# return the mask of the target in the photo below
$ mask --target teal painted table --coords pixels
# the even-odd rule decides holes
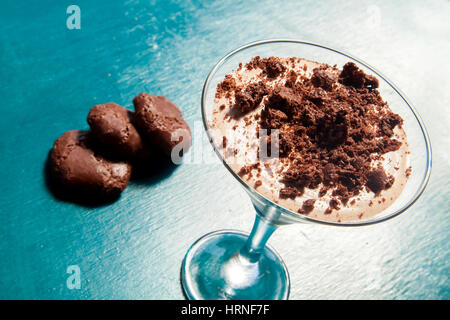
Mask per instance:
[[[293,299],[350,299],[354,298],[385,299],[450,299],[449,201],[450,197],[450,114],[448,110],[450,103],[450,41],[450,2],[443,0],[425,4],[421,1],[348,2],[324,1],[259,1],[232,2],[224,1],[109,1],[74,1],[81,8],[81,30],[69,30],[66,25],[68,2],[36,1],[3,1],[0,7],[0,88],[1,107],[0,128],[1,181],[0,186],[0,298],[63,299],[183,299],[179,278],[181,260],[190,244],[201,235],[217,229],[232,228],[249,231],[254,215],[250,201],[242,188],[215,159],[204,165],[192,161],[131,183],[116,203],[99,207],[84,207],[55,199],[45,186],[44,163],[54,140],[66,130],[87,128],[86,115],[94,104],[112,101],[130,107],[132,98],[141,91],[166,95],[180,106],[194,133],[194,145],[187,159],[194,159],[197,148],[209,148],[200,124],[200,95],[204,79],[216,61],[231,49],[254,40],[277,37],[297,38],[326,44],[350,52],[378,68],[403,90],[420,112],[429,131],[434,149],[434,168],[429,186],[422,198],[406,213],[388,222],[368,227],[351,229],[306,225],[287,226],[277,231],[270,241],[284,259],[291,273]],[[80,289],[67,287],[67,268],[74,265],[80,269]]]

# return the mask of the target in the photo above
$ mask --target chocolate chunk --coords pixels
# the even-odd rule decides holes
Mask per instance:
[[[111,196],[119,194],[124,190],[128,183],[131,175],[131,167],[128,163],[109,159],[104,156],[99,152],[99,148],[94,142],[90,132],[77,130],[73,130],[65,133],[55,141],[51,154],[51,171],[53,176],[67,192],[80,192],[87,195],[93,194],[101,196]]]
[[[291,70],[288,74],[286,78],[286,87],[294,88],[296,81],[298,77],[298,74],[293,70]]]
[[[379,84],[377,79],[373,76],[367,75],[362,70],[358,68],[356,64],[352,62],[347,62],[344,66],[342,71],[339,77],[339,82],[347,86],[351,86],[359,89],[365,87],[369,89],[374,89],[378,88]]]
[[[301,103],[301,97],[295,93],[293,89],[286,87],[282,86],[276,88],[269,97],[266,105],[268,108],[280,110],[288,116],[293,114],[300,109]]]
[[[324,183],[326,186],[329,185],[334,181],[335,181],[338,175],[337,176],[337,171],[335,165],[331,163],[327,163],[322,169],[322,171],[324,179]],[[323,190],[320,192],[324,192]]]
[[[340,209],[338,205],[339,205],[339,202],[335,199],[331,199],[329,203],[329,208],[336,210],[339,210]]]
[[[151,154],[150,148],[141,137],[134,124],[134,112],[114,103],[107,103],[94,106],[90,111],[87,120],[92,132],[97,140],[105,145],[114,152],[119,154],[126,159],[142,159],[149,158]]]
[[[353,190],[358,189],[362,184],[363,186],[363,180],[360,173],[358,175],[357,171],[352,169],[353,170],[339,170],[338,175],[338,180],[341,185],[340,185],[336,191],[338,196],[339,195],[341,198],[345,198],[349,196],[348,191],[349,190]]]
[[[224,150],[227,146],[227,140],[226,136],[223,136],[222,141],[222,147]]]
[[[231,75],[226,75],[224,80],[217,85],[217,87],[216,98],[220,98],[224,96],[229,96],[231,92],[237,88],[236,81]]]
[[[353,62],[349,62],[344,65],[344,66],[342,71],[339,77],[339,81],[343,84],[347,86],[351,86],[357,88],[363,88],[364,86],[365,80],[365,76],[364,72],[357,67],[356,64],[352,63]]]
[[[244,89],[236,92],[235,97],[235,102],[236,106],[242,113],[246,113],[253,110],[258,107],[266,93],[266,89],[264,84],[261,82],[250,85]]]
[[[279,58],[273,57],[268,57],[270,58],[265,58],[260,60],[260,66],[263,70],[263,74],[264,72],[266,74],[268,78],[275,78],[282,74],[285,70],[285,66],[280,62]]]
[[[306,187],[313,189],[317,187],[322,181],[322,173],[316,168],[312,166],[305,165],[301,166],[291,166],[285,173],[282,181],[286,184],[296,186],[300,190]]]
[[[318,107],[323,107],[327,95],[325,90],[321,88],[314,88],[305,94],[305,97],[315,105]]]
[[[338,186],[332,193],[333,196],[339,196],[341,200],[344,199],[348,200],[348,198],[349,196],[347,187],[344,185],[338,185]]]
[[[379,87],[379,83],[378,79],[374,76],[370,75],[366,75],[365,80],[364,86],[369,89],[375,89]]]
[[[313,212],[315,201],[317,200],[313,199],[309,199],[305,201],[304,201],[302,205],[301,209],[299,209],[299,213],[304,214],[309,214],[312,210]]]
[[[317,125],[317,135],[319,143],[323,146],[331,148],[343,143],[346,141],[348,134],[348,123],[346,117],[346,110],[341,110],[334,114],[327,114],[319,119]]]
[[[248,63],[245,66],[247,70],[251,70],[257,68],[262,69],[262,73],[268,77],[266,78],[272,79],[276,78],[282,74],[286,69],[282,62],[281,63],[280,58],[276,57],[260,58],[260,56],[256,56]]]
[[[168,99],[163,96],[154,96],[146,93],[142,93],[134,98],[133,102],[135,109],[135,120],[140,133],[147,139],[147,141],[161,149],[167,156],[172,156],[172,151],[176,152],[180,156],[189,149],[191,142],[191,132],[189,127],[182,116],[181,110]]]
[[[286,198],[294,199],[297,197],[298,193],[297,189],[292,187],[286,187],[281,189],[280,190],[279,195],[281,199],[288,199]]]
[[[381,190],[385,189],[386,186],[389,181],[388,177],[385,172],[382,168],[378,168],[368,172],[366,175],[367,180],[366,185],[370,190],[376,194],[378,194]]]
[[[395,139],[389,139],[389,138],[385,136],[384,135],[379,143],[378,141],[378,146],[380,151],[383,153],[385,153],[395,151],[399,149],[401,147],[402,143],[399,141]]]
[[[397,114],[390,113],[381,118],[379,124],[379,129],[384,136],[391,137],[393,134],[393,129],[397,126],[401,126],[403,123],[403,119]]]
[[[247,175],[251,173],[251,167],[249,166],[244,166],[239,170],[238,175],[242,177],[243,176]]]
[[[327,192],[327,188],[323,187],[322,187],[319,192],[318,196],[321,197],[323,197]]]
[[[313,71],[313,76],[311,77],[311,81],[314,86],[322,88],[327,91],[331,91],[333,87],[333,85],[336,81],[337,80],[335,75],[325,70],[317,68],[316,67]]]
[[[261,116],[261,122],[262,128],[267,129],[277,129],[281,127],[284,122],[288,119],[287,115],[283,112],[279,110],[275,109],[268,108],[264,108],[262,111]]]

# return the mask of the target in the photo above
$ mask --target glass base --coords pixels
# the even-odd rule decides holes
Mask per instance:
[[[282,300],[288,299],[290,287],[289,275],[286,266],[278,254],[271,247],[266,245],[258,262],[252,262],[239,253],[244,246],[248,238],[248,234],[237,231],[222,230],[210,233],[197,240],[188,251],[184,259],[182,267],[181,280],[186,298],[194,300]]]

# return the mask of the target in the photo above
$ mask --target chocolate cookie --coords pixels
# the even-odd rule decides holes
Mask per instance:
[[[181,110],[168,99],[163,96],[154,96],[146,93],[142,93],[134,98],[133,103],[136,111],[135,116],[136,124],[138,128],[148,141],[161,149],[167,156],[172,156],[172,151],[175,151],[174,156],[181,155],[188,150],[191,144],[191,132],[189,127],[182,116]]]
[[[151,153],[148,144],[147,146],[134,125],[134,112],[123,107],[115,103],[108,103],[94,106],[90,111],[87,120],[92,132],[97,140],[105,145],[114,152],[119,154],[127,159],[142,159],[149,158]]]
[[[124,190],[127,185],[131,175],[131,167],[128,163],[111,160],[106,158],[98,153],[98,150],[93,141],[89,131],[73,130],[65,133],[55,141],[54,146],[51,152],[51,172],[54,178],[65,190],[90,195],[112,196],[117,195]]]

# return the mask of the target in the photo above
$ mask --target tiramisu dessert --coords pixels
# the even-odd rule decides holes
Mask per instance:
[[[410,172],[408,144],[402,126],[403,120],[399,115],[392,112],[377,90],[379,84],[377,78],[364,72],[350,61],[341,68],[298,58],[254,57],[251,61],[239,67],[218,84],[214,102],[211,129],[212,136],[229,166],[249,185],[268,199],[291,211],[316,219],[337,222],[346,222],[369,218],[382,211],[392,204],[403,190]]]

